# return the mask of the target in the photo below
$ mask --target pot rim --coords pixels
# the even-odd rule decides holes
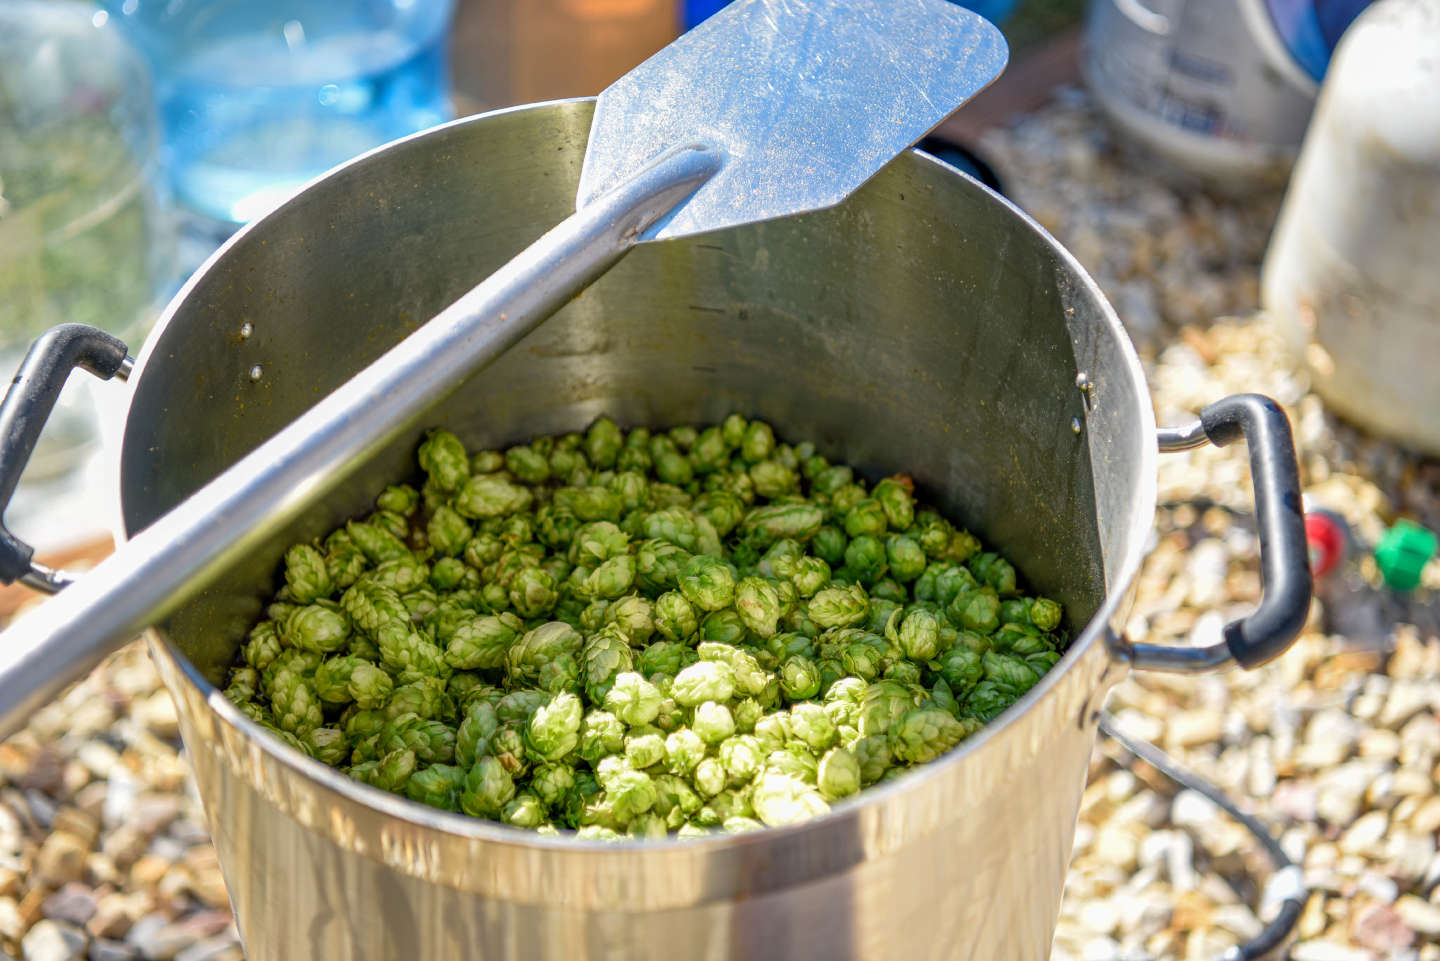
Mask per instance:
[[[577,839],[573,833],[553,836],[428,806],[365,784],[283,743],[238,709],[157,628],[147,633],[161,639],[182,675],[195,687],[214,714],[292,774],[345,801],[449,838],[535,852],[561,852],[573,855],[643,851],[647,857],[690,857],[720,850],[753,849],[795,842],[827,832],[907,792],[940,778],[1008,730],[1018,718],[1043,700],[1119,620],[1145,552],[1145,537],[1130,536],[1118,561],[1101,605],[1058,662],[1019,700],[951,752],[890,782],[873,785],[835,805],[829,813],[804,823],[737,834],[718,833],[704,838],[605,841]],[[971,176],[920,150],[908,149],[917,162],[935,164],[975,186],[1045,242],[1099,304],[1102,321],[1121,349],[1124,371],[1144,395],[1137,399],[1144,438],[1135,467],[1138,482],[1126,516],[1115,519],[1137,533],[1152,528],[1157,499],[1157,457],[1155,418],[1144,372],[1132,341],[1099,285],[1065,247],[1014,203]],[[170,301],[142,346],[130,380],[139,383],[169,326],[203,278],[237,245],[252,233],[263,230],[273,216],[320,183],[383,152],[439,132],[509,114],[596,101],[594,97],[574,97],[511,106],[450,121],[376,147],[316,177],[270,211],[239,229],[195,271]],[[118,545],[129,539],[121,508],[123,493],[116,484],[112,528]],[[111,458],[118,478],[124,433]],[[133,389],[127,396],[123,423],[128,424]],[[376,851],[369,854],[395,867],[395,860]],[[406,863],[411,874],[426,875],[417,865]],[[273,804],[278,800],[272,791],[265,792]],[[869,850],[850,862],[875,854]]]

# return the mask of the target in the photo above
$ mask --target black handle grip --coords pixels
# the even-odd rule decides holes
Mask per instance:
[[[1263,591],[1259,605],[1252,614],[1226,625],[1223,638],[1236,662],[1245,668],[1254,668],[1285,652],[1301,631],[1308,616],[1313,586],[1305,529],[1297,459],[1288,417],[1275,401],[1258,393],[1229,396],[1203,409],[1199,418],[1209,442],[1221,447],[1243,438],[1246,442],[1255,497]]]
[[[97,328],[80,324],[63,324],[46,331],[31,346],[0,405],[0,582],[11,584],[32,570],[33,548],[17,539],[3,524],[3,513],[11,499],[48,418],[72,369],[80,367],[105,380],[125,370],[128,352],[125,343]]]

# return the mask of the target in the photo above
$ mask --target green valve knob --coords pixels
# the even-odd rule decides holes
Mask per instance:
[[[1437,551],[1437,538],[1435,533],[1408,520],[1401,520],[1388,530],[1381,538],[1374,551],[1375,558],[1386,585],[1395,591],[1411,591],[1418,585],[1423,568]]]

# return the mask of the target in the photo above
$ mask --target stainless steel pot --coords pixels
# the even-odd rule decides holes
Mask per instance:
[[[1154,512],[1157,435],[1141,369],[1118,319],[1082,268],[1032,221],[992,192],[924,154],[902,155],[839,209],[636,250],[582,296],[432,411],[429,423],[447,425],[477,448],[580,427],[604,411],[631,425],[712,421],[738,408],[876,474],[906,468],[933,502],[1011,556],[1035,588],[1063,601],[1076,639],[1061,662],[1011,710],[952,754],[805,825],[698,841],[603,844],[540,836],[424,807],[360,784],[268,737],[214,687],[276,582],[281,551],[364,510],[385,483],[410,473],[418,432],[387,447],[282,535],[233,559],[225,577],[151,634],[151,646],[172,695],[250,959],[401,959],[945,958],[1047,956],[1101,700],[1130,665],[1194,669],[1260,661],[1285,649],[1302,622],[1310,590],[1288,424],[1274,404],[1248,395],[1215,405],[1193,426],[1159,435],[1167,448],[1249,436],[1261,524],[1267,599],[1214,649],[1178,651],[1127,644],[1118,634]],[[581,99],[507,110],[459,121],[381,149],[340,168],[234,238],[179,294],[135,362],[119,462],[120,534],[133,535],[287,423],[570,212],[593,104]],[[52,336],[48,384],[78,363],[105,374],[130,374],[123,355],[72,330]],[[39,429],[0,410],[7,431]]]

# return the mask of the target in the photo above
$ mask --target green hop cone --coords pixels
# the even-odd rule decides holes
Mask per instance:
[[[719,744],[732,736],[736,732],[733,716],[726,705],[713,701],[705,701],[695,708],[691,727],[695,734],[708,744]]]
[[[459,490],[470,474],[470,463],[464,446],[454,434],[443,430],[434,430],[419,447],[418,458],[419,465],[429,478],[430,482],[443,491],[452,493]]]
[[[858,581],[868,585],[873,584],[881,578],[887,569],[887,556],[884,544],[878,537],[866,533],[853,538],[846,548],[844,558],[844,567],[852,573]]]
[[[454,811],[458,809],[457,797],[464,784],[466,769],[446,764],[437,764],[414,772],[406,783],[404,793],[409,799],[441,809]]]
[[[457,731],[455,749],[456,762],[467,769],[481,756],[485,753],[489,740],[499,730],[500,722],[493,706],[487,702],[482,701],[473,703],[468,707]]]
[[[516,446],[507,450],[504,455],[506,469],[520,481],[528,485],[539,485],[546,482],[550,475],[549,459],[531,446]]]
[[[707,752],[707,743],[690,728],[681,728],[668,734],[665,740],[665,765],[672,774],[679,776],[689,776],[705,757]]]
[[[348,741],[343,731],[332,727],[314,727],[299,737],[305,751],[313,757],[330,766],[343,766],[349,758],[350,748]]]
[[[540,672],[546,664],[565,655],[573,657],[580,655],[583,642],[582,634],[568,624],[558,621],[551,621],[536,627],[511,644],[505,658],[506,677],[511,684],[517,686],[534,686],[538,680]]]
[[[514,782],[510,774],[496,758],[487,756],[479,759],[467,772],[458,800],[460,809],[471,816],[498,819],[506,806],[516,793]]]
[[[817,786],[822,798],[828,802],[833,802],[859,792],[861,785],[861,770],[860,763],[852,752],[842,747],[833,747],[821,757],[817,771]]]
[[[377,633],[377,640],[382,665],[391,672],[397,682],[403,684],[421,677],[434,676],[447,679],[452,670],[443,660],[443,654],[439,647],[405,625],[392,622],[384,625]]]
[[[344,614],[313,603],[293,611],[285,620],[281,628],[281,634],[288,643],[298,649],[319,653],[334,652],[344,647],[350,633],[349,622]]]
[[[472,528],[460,514],[447,505],[442,505],[435,510],[427,523],[427,539],[430,547],[440,554],[449,557],[456,557],[463,553],[473,534]]]
[[[822,705],[812,702],[803,702],[792,705],[790,712],[791,718],[790,725],[793,737],[803,743],[810,751],[819,754],[835,744],[838,739],[838,729],[824,709]]]
[[[734,694],[735,681],[733,672],[727,664],[708,661],[699,661],[684,668],[676,675],[670,694],[683,707],[695,707],[706,701],[721,703],[729,701]]]
[[[781,665],[779,677],[781,691],[791,701],[800,701],[815,697],[821,692],[821,676],[818,666],[814,660],[799,654],[789,655]]]
[[[938,657],[936,672],[944,680],[956,697],[962,699],[981,681],[985,674],[981,653],[963,644],[958,644]]]
[[[629,592],[636,579],[636,558],[628,554],[622,554],[605,561],[584,577],[582,584],[578,592],[582,597],[607,599],[617,598]]]
[[[758,577],[748,577],[741,580],[735,589],[734,604],[749,631],[761,637],[767,637],[775,633],[780,613],[780,602],[778,593],[770,583]]]
[[[705,611],[717,611],[729,606],[735,598],[735,580],[733,572],[723,561],[711,556],[701,555],[690,558],[684,563],[679,576],[679,588],[687,600],[696,607]]]
[[[843,520],[844,532],[850,537],[867,536],[878,537],[884,534],[887,528],[887,519],[882,505],[872,498],[861,497],[845,514]]]
[[[544,569],[536,567],[527,567],[516,573],[508,588],[508,597],[510,604],[519,615],[528,619],[533,619],[544,615],[551,611],[559,599],[559,594],[554,578]]]
[[[414,488],[407,484],[388,486],[376,499],[376,505],[377,509],[403,516],[413,513],[420,504],[420,494]]]
[[[270,692],[271,705],[277,726],[282,730],[301,737],[309,729],[321,726],[324,721],[322,704],[310,678],[291,672],[282,672],[273,681]]]
[[[401,749],[385,755],[379,760],[356,765],[350,769],[352,775],[382,790],[393,792],[401,791],[417,768],[418,762],[413,752]]]
[[[515,797],[502,808],[500,820],[510,826],[531,829],[540,827],[546,820],[545,806],[532,794],[522,793]]]
[[[580,698],[574,694],[562,693],[537,709],[528,722],[525,732],[526,745],[531,757],[538,761],[558,762],[578,748],[584,710]]]
[[[591,464],[603,469],[613,467],[622,445],[624,439],[618,426],[609,418],[601,417],[593,423],[585,433],[582,448]]]
[[[775,448],[775,440],[772,428],[763,421],[751,421],[744,427],[742,436],[738,443],[740,456],[746,461],[752,464],[768,458]]]
[[[886,560],[890,575],[898,582],[907,584],[919,578],[928,565],[928,559],[917,538],[903,534],[890,536],[885,542]]]
[[[514,614],[504,612],[498,615],[471,616],[456,628],[450,638],[444,653],[445,661],[454,668],[464,670],[492,670],[504,666],[506,654],[523,629],[523,623]]]
[[[1010,694],[1016,700],[1038,682],[1040,675],[1021,658],[1013,655],[988,652],[982,656],[985,679],[991,682],[1002,691]]]
[[[879,781],[894,764],[894,757],[891,751],[887,735],[880,734],[862,737],[856,741],[852,750],[858,764],[861,786],[868,786]]]
[[[984,552],[971,557],[968,563],[971,571],[980,582],[1002,596],[1010,596],[1016,593],[1016,573],[1013,566],[993,552]]]
[[[907,712],[893,723],[887,733],[891,751],[896,758],[907,763],[922,763],[935,759],[956,745],[970,733],[966,725],[946,711],[937,707],[920,707]]]
[[[347,704],[353,700],[349,687],[351,678],[356,668],[368,663],[365,659],[351,655],[342,655],[329,658],[318,667],[315,673],[313,682],[316,693],[327,704],[340,705]]]
[[[581,758],[593,765],[606,757],[622,752],[624,748],[625,726],[618,718],[606,711],[590,710],[582,720],[578,753]]]
[[[391,623],[408,624],[409,616],[398,594],[392,590],[362,579],[346,590],[341,598],[340,604],[342,609],[356,628],[375,636],[384,625]]]
[[[731,608],[710,612],[700,622],[699,636],[702,641],[716,642],[731,645],[742,643],[748,637],[748,630],[739,612]]]
[[[582,521],[589,522],[605,520],[614,522],[619,521],[622,513],[623,503],[620,496],[611,490],[596,486],[568,487],[558,489],[553,495],[556,506],[569,512]]]
[[[986,634],[993,632],[999,627],[999,599],[992,589],[986,589],[964,591],[956,595],[946,608],[946,616],[958,627]]]
[[[920,704],[926,696],[922,688],[918,691],[905,684],[889,680],[882,680],[873,683],[867,688],[860,705],[858,729],[862,736],[885,734],[899,718]]]
[[[326,565],[325,557],[315,548],[307,544],[298,544],[288,549],[285,555],[285,580],[290,593],[297,603],[310,604],[319,599],[328,597],[334,589],[333,579]]]
[[[881,505],[890,529],[900,531],[910,528],[914,522],[915,512],[913,493],[913,481],[905,475],[897,475],[880,481],[872,492],[872,497]]]
[[[778,540],[786,538],[805,543],[815,537],[823,524],[825,515],[823,509],[813,504],[778,503],[754,508],[747,512],[740,526],[742,536],[757,546],[766,547]]]
[[[393,678],[378,666],[368,661],[362,660],[360,664],[355,665],[348,675],[346,695],[362,710],[373,710],[381,708],[389,699],[395,686]]]
[[[605,793],[612,807],[613,815],[620,824],[627,824],[636,817],[649,811],[655,804],[657,792],[650,776],[642,771],[624,770],[614,776],[605,786]]]
[[[766,459],[752,464],[748,472],[757,495],[772,500],[791,494],[798,488],[799,478],[795,471],[772,459]]]
[[[582,677],[587,697],[594,703],[602,703],[617,675],[633,669],[634,655],[628,639],[620,628],[613,624],[608,624],[585,639],[581,654]]]
[[[267,620],[259,623],[251,630],[249,637],[242,650],[242,656],[246,664],[258,671],[263,671],[280,655],[284,647],[274,622]]]
[[[905,615],[898,632],[898,643],[907,658],[919,662],[929,661],[939,654],[941,619],[929,610],[917,609]]]
[[[454,508],[462,517],[483,520],[501,518],[527,510],[534,499],[534,493],[528,488],[514,483],[498,475],[482,475],[469,478],[455,497]]]
[[[259,674],[254,668],[237,668],[232,673],[229,683],[224,692],[226,697],[237,705],[252,701],[255,697],[260,678]]]
[[[800,598],[809,599],[830,582],[831,576],[830,566],[821,558],[814,556],[805,556],[797,560],[790,578]]]
[[[1036,597],[1030,602],[1028,616],[1031,624],[1040,631],[1048,633],[1059,629],[1063,616],[1063,608],[1055,601],[1042,597]]]
[[[708,521],[719,537],[726,537],[739,526],[746,513],[745,503],[734,493],[724,490],[708,491],[696,498],[693,507],[694,512]]]
[[[443,722],[421,718],[412,714],[404,714],[391,719],[377,737],[375,747],[382,756],[401,750],[411,752],[419,763],[448,763],[454,759],[456,739],[455,731]]]
[[[660,690],[638,673],[624,672],[616,675],[613,685],[604,697],[604,708],[628,726],[635,727],[650,724],[657,716],[664,698]]]
[[[682,644],[677,641],[657,641],[641,651],[634,667],[646,677],[653,677],[658,674],[673,678],[681,669],[694,661],[694,652],[688,644]]]
[[[431,719],[448,715],[453,709],[453,703],[447,695],[445,681],[433,676],[425,676],[398,686],[394,689],[384,709],[387,715],[392,718],[411,713],[425,719]]]
[[[533,769],[528,788],[546,808],[554,808],[561,805],[567,794],[573,789],[575,782],[575,770],[567,763],[540,764]]]
[[[410,552],[403,540],[384,528],[360,521],[351,521],[346,524],[345,530],[355,547],[359,549],[372,564],[378,564],[388,560],[409,556]]]
[[[362,579],[389,589],[402,596],[402,607],[405,601],[403,596],[424,587],[428,582],[430,572],[428,564],[418,560],[412,553],[379,563],[374,569],[363,575]]]
[[[597,566],[610,559],[625,555],[628,551],[630,537],[611,521],[598,521],[585,524],[576,532],[569,548],[569,558],[573,563]]]
[[[637,587],[654,595],[677,588],[681,569],[692,556],[688,551],[668,541],[651,538],[641,543],[636,552],[636,571]]]
[[[725,740],[719,745],[717,756],[725,769],[730,787],[739,787],[751,781],[760,772],[766,753],[760,741],[752,735],[739,734]]]
[[[771,827],[799,823],[821,816],[829,811],[829,807],[815,788],[796,778],[781,773],[765,770],[756,781],[752,801],[757,818],[764,824]]]
[[[863,588],[856,584],[843,587],[831,587],[818,591],[807,603],[807,614],[820,628],[841,627],[858,623],[866,618],[869,611],[869,600]]]
[[[665,759],[665,745],[664,736],[656,729],[640,728],[641,733],[633,733],[627,736],[625,742],[625,761],[634,769],[641,770],[653,767]]]
[[[655,631],[653,602],[641,596],[633,594],[616,600],[607,610],[606,619],[618,625],[634,645],[643,645],[649,641]]]

